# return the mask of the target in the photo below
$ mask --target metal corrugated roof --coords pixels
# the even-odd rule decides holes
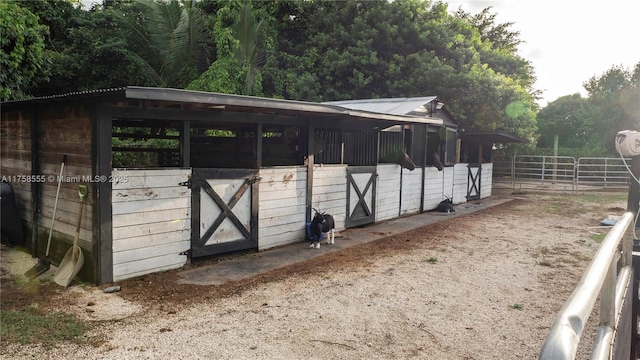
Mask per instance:
[[[459,136],[470,141],[484,143],[527,143],[530,142],[526,139],[500,131],[487,132],[477,131],[468,131],[459,133]]]
[[[127,87],[67,93],[63,94],[22,99],[2,102],[3,105],[20,104],[53,100],[63,100],[121,94],[126,99],[166,101],[193,103],[200,103],[247,109],[265,109],[273,111],[286,110],[303,114],[347,115],[358,118],[391,121],[402,123],[424,123],[438,125],[442,125],[442,119],[409,114],[418,107],[436,99],[437,97],[376,99],[319,103],[301,101],[265,98],[232,94],[215,93],[180,89],[129,86]],[[371,107],[374,103],[380,104],[377,108]]]
[[[324,102],[322,104],[339,106],[345,108],[383,114],[400,115],[426,114],[427,108],[424,106],[438,99],[436,96],[430,96],[428,97],[398,98],[372,99],[351,100]]]

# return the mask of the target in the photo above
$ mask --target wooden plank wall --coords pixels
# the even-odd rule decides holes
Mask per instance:
[[[420,205],[422,189],[422,170],[418,168],[413,171],[410,171],[406,169],[402,169],[402,179],[401,210],[400,214],[405,215],[418,213],[420,210]]]
[[[262,178],[259,184],[258,251],[278,246],[305,240],[306,196],[306,167],[299,166],[285,167],[261,168],[258,175]]]
[[[445,168],[443,171],[439,171],[434,167],[425,167],[425,189],[424,204],[423,206],[425,211],[432,210],[436,208],[439,203],[443,200],[443,181],[445,173]]]
[[[376,194],[376,209],[375,220],[376,222],[390,219],[398,217],[400,204],[400,195],[398,192],[400,188],[400,179],[401,169],[399,165],[395,164],[378,164],[377,169],[378,176]]]
[[[443,200],[446,196],[450,197],[454,196],[454,167],[445,167],[442,172],[443,172],[443,179],[442,192],[439,200]],[[454,201],[458,201],[455,198]]]
[[[31,159],[31,132],[30,120],[27,114],[17,111],[2,111],[0,125],[0,175],[7,178],[13,187],[19,214],[25,226],[30,228],[32,221],[32,204],[31,183],[19,180],[11,177],[22,175],[31,175],[32,162]],[[30,241],[25,238],[25,245]]]
[[[492,181],[493,163],[482,163],[481,184],[481,198],[485,198],[491,196],[492,192]]]
[[[57,202],[56,217],[54,223],[54,235],[52,240],[50,257],[56,261],[61,259],[72,244],[78,221],[82,221],[78,245],[82,248],[85,255],[85,265],[79,276],[90,279],[95,276],[93,268],[94,260],[89,254],[93,253],[93,213],[95,184],[92,171],[92,136],[90,115],[82,105],[59,105],[49,107],[41,111],[38,131],[40,171],[49,178],[60,176],[61,165],[63,156],[67,156],[62,176],[63,180]],[[38,244],[39,254],[46,252],[46,242],[56,201],[58,182],[55,180],[42,183],[41,194],[40,227]],[[80,197],[78,193],[78,185],[86,185],[89,191],[81,215],[80,212]]]
[[[453,198],[454,204],[459,204],[468,202],[466,197],[468,188],[468,164],[464,163],[455,164],[453,170]]]
[[[312,207],[324,212],[333,215],[337,232],[346,229],[346,173],[347,165],[315,165],[313,172],[314,179],[313,183]]]
[[[165,169],[125,170],[113,169],[113,178],[121,180],[112,184],[113,264],[113,280],[117,281],[149,273],[182,267],[187,261],[187,256],[179,254],[190,249],[191,227],[191,189],[177,184],[189,180],[191,169]]]

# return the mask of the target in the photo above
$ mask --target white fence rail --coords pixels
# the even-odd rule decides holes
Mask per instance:
[[[599,295],[600,299],[600,323],[592,349],[591,359],[629,359],[632,346],[631,341],[635,341],[635,336],[630,336],[632,331],[632,302],[635,298],[632,293],[633,283],[632,253],[633,249],[633,238],[625,235],[633,223],[634,217],[633,212],[626,212],[606,236],[601,246],[575,289],[555,320],[539,354],[539,359],[552,360],[575,359],[579,341],[587,321]]]
[[[531,184],[539,186],[558,186],[566,190],[581,190],[591,188],[628,188],[629,182],[629,174],[627,165],[631,159],[596,157],[583,157],[576,160],[574,157],[556,156],[517,155],[510,158],[496,156],[494,160],[493,178],[510,179],[513,187],[515,188],[524,184]]]

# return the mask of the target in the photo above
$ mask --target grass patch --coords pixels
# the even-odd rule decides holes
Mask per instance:
[[[429,257],[431,258],[427,259],[427,262],[433,264],[437,263],[438,259],[435,257]]]
[[[593,240],[593,241],[599,244],[602,243],[607,234],[597,234],[593,233],[588,236]]]
[[[518,303],[514,303],[516,304],[511,305],[511,308],[517,310],[523,310],[523,305]]]
[[[39,343],[46,345],[51,345],[63,341],[81,342],[82,336],[89,327],[71,315],[57,312],[56,313],[42,314],[37,311],[35,305],[18,310],[4,310],[0,312],[0,338],[4,342],[24,344]]]
[[[578,196],[578,200],[582,202],[599,203],[614,203],[621,202],[626,203],[628,194],[625,192],[621,193],[617,193],[595,194],[583,194]]]

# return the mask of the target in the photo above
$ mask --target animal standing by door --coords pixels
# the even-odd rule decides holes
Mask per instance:
[[[320,241],[323,234],[327,234],[326,244],[334,244],[335,234],[335,223],[332,215],[322,213],[315,209],[314,208],[315,214],[310,225],[311,242],[310,248],[320,249]]]

